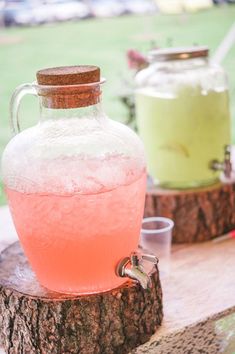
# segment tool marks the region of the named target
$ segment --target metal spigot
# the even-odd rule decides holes
[[[118,264],[116,270],[116,274],[121,277],[128,277],[131,279],[138,281],[144,290],[145,289],[150,288],[152,285],[150,276],[145,272],[142,264],[141,264],[143,260],[145,260],[152,263],[156,265],[158,263],[158,259],[154,255],[146,254],[142,254],[140,255],[136,252],[132,252],[134,253],[131,253],[130,257],[126,257],[121,260]]]
[[[221,161],[215,160],[211,161],[210,166],[211,169],[215,171],[223,171],[226,178],[230,178],[232,173],[232,169],[231,154],[231,145],[226,145],[224,151],[224,161],[220,162]]]

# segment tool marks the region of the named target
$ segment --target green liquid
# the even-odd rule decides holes
[[[220,173],[211,170],[209,165],[212,160],[217,159],[221,162],[224,158],[224,146],[230,143],[230,121],[228,92],[224,90],[220,92],[211,91],[204,95],[199,92],[192,95],[192,91],[187,88],[178,93],[177,97],[170,97],[158,96],[144,90],[137,92],[136,100],[137,120],[140,135],[145,145],[148,163],[148,171],[154,179],[156,183],[168,188],[184,188],[197,187],[212,184],[217,181]]]

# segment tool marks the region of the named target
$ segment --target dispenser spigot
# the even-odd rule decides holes
[[[226,145],[224,151],[224,161],[221,162],[217,160],[212,160],[210,164],[210,168],[215,171],[223,171],[226,178],[230,178],[232,173],[232,169],[231,154],[231,145]]]
[[[152,284],[150,276],[144,270],[142,263],[143,260],[150,262],[156,265],[158,262],[158,260],[156,256],[149,254],[142,254],[140,255],[136,252],[132,252],[130,256],[131,257],[126,257],[121,260],[118,264],[116,270],[116,274],[121,277],[127,277],[134,280],[138,281],[144,290],[145,289],[150,288]]]

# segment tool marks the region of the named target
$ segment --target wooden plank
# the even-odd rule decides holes
[[[173,249],[171,264],[171,274],[167,277],[162,279],[164,306],[164,320],[161,329],[152,338],[148,343],[138,348],[134,353],[162,354],[169,353],[183,354],[188,353],[206,353],[214,354],[219,353],[224,353],[231,354],[235,353],[235,240],[231,239],[221,242],[215,243],[212,241],[200,244]],[[223,325],[225,329],[223,332]]]

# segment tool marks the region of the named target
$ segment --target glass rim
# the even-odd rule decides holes
[[[31,86],[32,85],[35,89],[45,90],[52,89],[66,89],[70,88],[72,89],[85,87],[89,87],[101,85],[105,83],[106,81],[106,79],[105,78],[101,78],[100,81],[87,83],[70,85],[46,85],[38,84],[38,82],[36,81],[32,82]]]
[[[174,47],[157,49],[153,49],[148,53],[148,57],[151,62],[158,61],[163,62],[167,61],[180,60],[180,61],[184,60],[200,58],[207,58],[209,54],[209,50],[208,46],[194,46],[190,47]]]
[[[146,217],[148,218],[143,218],[141,230],[141,233],[152,234],[157,234],[169,231],[174,227],[174,222],[172,219],[164,217]],[[148,222],[152,222],[154,221],[158,221],[167,223],[168,225],[163,227],[159,229],[147,229],[143,228],[143,224]]]

